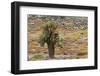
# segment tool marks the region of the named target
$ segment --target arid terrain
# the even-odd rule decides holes
[[[64,17],[62,16],[63,17],[57,16],[48,16],[32,15],[28,15],[28,34],[27,32],[28,36],[28,59],[29,61],[40,60],[48,60],[50,59],[48,55],[48,49],[46,43],[44,47],[41,47],[39,43],[38,42],[39,36],[42,32],[42,28],[43,24],[44,24],[48,21],[51,20],[55,21],[58,25],[57,31],[58,31],[60,35],[64,40],[63,48],[56,47],[55,50],[54,59],[76,59],[87,58],[88,56],[88,31],[87,33],[88,29],[87,25],[88,21],[88,18],[86,17],[69,16]]]

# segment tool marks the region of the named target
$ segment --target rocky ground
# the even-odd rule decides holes
[[[69,31],[66,31],[66,35],[63,37],[65,37],[64,40],[64,48],[60,48],[56,47],[55,50],[55,58],[53,59],[74,59],[87,58],[88,54],[87,46],[88,46],[87,42],[88,38],[87,40],[86,30],[82,31],[80,30],[79,30],[69,33]],[[46,60],[50,59],[48,55],[48,50],[46,44],[44,47],[40,47],[38,42],[37,41],[35,37],[39,37],[35,35],[39,35],[37,34],[32,33],[33,35],[30,34],[29,50],[28,53],[29,55],[28,60]],[[81,35],[81,34],[78,36],[79,35],[75,33],[80,33],[78,32],[82,33],[80,32],[84,33]],[[68,32],[68,36],[67,34]]]
[[[55,50],[55,58],[53,59],[76,59],[87,58],[88,56],[88,34],[87,29],[83,30],[79,29],[67,29],[65,28],[59,23],[58,29],[57,29],[59,33],[64,39],[64,43],[63,48],[60,48],[56,47]],[[42,19],[36,19],[34,20],[29,22],[28,27],[28,59],[29,61],[40,60],[48,60],[50,59],[48,55],[48,52],[47,45],[46,45],[43,47],[40,46],[38,42],[38,40],[39,36],[42,31],[41,26],[46,22],[41,20]]]

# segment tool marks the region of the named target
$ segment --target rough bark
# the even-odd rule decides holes
[[[48,43],[48,48],[49,58],[52,58],[50,59],[54,58],[54,53],[55,51],[54,46],[51,42],[49,45]]]

